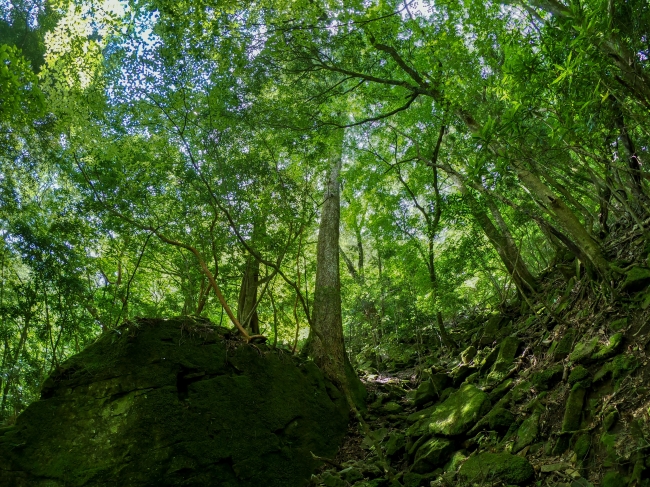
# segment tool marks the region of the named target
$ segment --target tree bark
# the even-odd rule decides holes
[[[316,278],[312,311],[313,323],[309,343],[309,352],[328,378],[346,388],[348,384],[345,371],[346,357],[342,322],[339,263],[340,209],[340,173],[342,162],[341,150],[343,133],[341,130],[335,147],[336,153],[331,156],[330,167],[324,202],[322,206],[317,246],[317,261]]]
[[[238,301],[237,318],[243,327],[250,333],[255,335],[259,334],[259,318],[257,310],[257,301],[259,282],[259,274],[260,270],[259,261],[252,256],[248,255],[246,260]]]

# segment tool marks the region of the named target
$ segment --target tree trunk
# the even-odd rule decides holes
[[[475,188],[485,195],[485,199],[493,213],[501,220],[501,227],[507,230],[507,236],[503,235],[495,225],[484,210],[469,191],[463,177],[449,165],[442,167],[454,178],[462,194],[467,198],[472,214],[494,248],[512,279],[518,291],[522,296],[527,297],[535,293],[537,289],[537,282],[521,258],[519,250],[500,213],[483,187],[477,184]]]
[[[260,260],[250,253],[247,256],[239,294],[238,303],[237,318],[245,329],[255,335],[259,334],[259,316],[257,311],[258,301],[258,291],[260,284]],[[263,226],[260,222],[254,222],[249,245],[252,250],[257,252],[257,248],[261,235],[265,230]]]
[[[336,148],[337,153],[332,156],[324,202],[322,207],[317,246],[317,264],[313,306],[312,310],[313,322],[312,333],[310,337],[309,350],[315,361],[328,378],[344,387],[347,387],[345,368],[346,357],[342,323],[339,263],[340,187],[339,177],[342,161],[341,148],[343,132],[340,133],[341,139]]]
[[[245,329],[254,335],[259,334],[259,319],[257,311],[257,301],[259,282],[259,276],[260,268],[259,261],[250,255],[247,258],[241,284],[238,302],[237,315],[237,319]]]
[[[609,274],[609,264],[598,242],[591,237],[582,224],[571,210],[567,207],[565,203],[552,192],[534,173],[518,164],[515,167],[518,177],[533,195],[538,198],[540,202],[548,213],[555,218],[590,262],[593,267],[603,278],[607,278]]]

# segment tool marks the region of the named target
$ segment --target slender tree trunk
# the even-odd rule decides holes
[[[508,273],[511,277],[519,293],[523,296],[528,297],[536,292],[537,282],[528,269],[520,255],[520,252],[501,215],[484,188],[479,184],[475,185],[475,189],[485,195],[485,201],[492,205],[491,210],[501,221],[501,227],[507,230],[509,238],[501,233],[468,189],[467,184],[461,175],[449,165],[443,165],[444,170],[454,178],[462,194],[466,197],[473,216],[498,254]]]
[[[322,207],[317,246],[317,262],[316,279],[312,311],[313,321],[313,332],[310,338],[309,351],[317,364],[329,378],[342,386],[347,387],[345,368],[346,358],[342,322],[339,263],[340,187],[339,179],[342,161],[341,148],[343,132],[335,150],[338,152],[332,157],[324,202]]]
[[[238,302],[237,314],[237,318],[245,329],[246,329],[252,334],[259,334],[259,319],[257,309],[257,301],[259,281],[259,274],[260,270],[259,261],[250,255],[247,258],[241,284]]]
[[[550,215],[554,217],[581,250],[595,270],[604,278],[608,277],[610,266],[598,242],[587,232],[585,228],[575,215],[560,198],[555,195],[539,178],[539,177],[529,170],[519,165],[515,166],[517,174],[522,182],[540,202]]]

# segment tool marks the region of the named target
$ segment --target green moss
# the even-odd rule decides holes
[[[399,433],[392,433],[389,437],[388,441],[385,446],[385,452],[388,457],[393,457],[403,451],[405,447],[405,438],[403,434]]]
[[[618,332],[623,330],[627,327],[628,323],[628,319],[627,317],[623,317],[615,320],[609,323],[609,327],[611,331]],[[647,297],[650,297],[650,293],[648,293]],[[647,309],[646,305],[643,309]],[[650,300],[648,300],[649,305],[650,304]],[[644,304],[645,306],[645,301]]]
[[[568,383],[572,385],[583,380],[589,377],[589,372],[584,366],[578,365],[573,369],[569,375],[568,379]]]
[[[626,277],[621,290],[628,292],[637,292],[642,290],[650,284],[650,269],[643,267],[635,266],[626,273]]]
[[[614,409],[606,414],[603,420],[603,430],[606,432],[612,429],[617,422],[619,418],[619,414],[617,410]]]
[[[561,364],[557,364],[538,372],[537,372],[532,375],[530,380],[538,391],[545,391],[550,388],[562,378],[564,368]]]
[[[13,471],[21,478],[47,477],[50,486],[113,485],[188,485],[187,478],[196,487],[213,485],[250,487],[262,484],[279,487],[302,485],[317,465],[311,454],[328,457],[335,453],[347,428],[348,406],[341,393],[328,382],[315,364],[272,352],[261,344],[257,348],[238,342],[228,341],[211,326],[189,319],[143,320],[119,328],[116,333],[105,334],[98,341],[65,363],[46,382],[42,399],[31,404],[19,418],[10,442],[25,445],[19,449],[6,449],[7,443],[0,440],[0,458],[11,463]],[[0,485],[19,485],[4,474]]]
[[[605,360],[610,358],[617,354],[621,348],[623,344],[623,338],[624,338],[622,333],[617,333],[609,338],[608,344],[602,346],[593,354],[591,358],[596,361]]]
[[[451,457],[448,463],[445,465],[444,470],[447,472],[456,472],[461,465],[466,461],[467,457],[466,452],[463,450],[454,453]]]
[[[578,430],[580,427],[582,416],[582,411],[586,392],[586,388],[580,383],[576,383],[570,391],[567,401],[562,426],[562,432],[566,432]]]
[[[493,453],[485,452],[469,458],[460,468],[459,475],[470,482],[488,482],[501,481],[509,484],[522,485],[528,485],[528,483],[534,476],[534,471],[532,466],[525,458],[505,453]]]
[[[504,381],[492,390],[489,394],[490,399],[493,403],[499,400],[505,396],[514,383],[514,379],[510,378]]]
[[[554,361],[558,361],[563,359],[568,356],[572,349],[573,345],[576,336],[576,332],[573,328],[569,328],[560,340],[553,354]]]
[[[623,485],[627,485],[627,479],[623,475],[618,472],[614,471],[610,471],[604,475],[601,483],[601,487],[619,487]]]
[[[490,408],[490,401],[488,395],[473,385],[467,384],[462,387],[436,408],[428,420],[428,429],[430,433],[446,436],[453,436],[462,434],[469,430],[472,426],[488,412]]]
[[[585,461],[589,452],[591,448],[591,439],[590,435],[586,434],[582,434],[577,436],[574,441],[573,451],[574,451],[579,462]]]
[[[476,347],[472,346],[469,346],[469,347],[462,352],[461,351],[460,357],[462,361],[464,364],[468,364],[473,360],[476,355],[477,351]]]
[[[422,474],[431,471],[437,467],[444,465],[447,461],[453,449],[453,443],[447,439],[434,437],[423,443],[417,451],[415,456],[415,460],[411,469],[413,472]]]
[[[617,381],[625,376],[637,368],[639,364],[637,359],[634,355],[628,354],[620,354],[602,366],[594,376],[594,382],[598,382],[606,378],[611,375],[613,380]]]
[[[515,420],[514,415],[508,410],[504,408],[495,408],[486,416],[487,422],[490,429],[501,432],[508,430]]]
[[[536,439],[539,433],[539,424],[540,414],[539,412],[535,412],[521,424],[517,431],[515,443],[513,444],[512,453],[517,453],[527,446],[531,445]]]
[[[585,342],[578,342],[569,356],[569,360],[574,363],[579,363],[585,361],[590,358],[594,351],[598,345],[598,337],[594,337],[590,340]]]
[[[489,383],[497,383],[502,381],[509,371],[512,365],[520,344],[519,338],[509,336],[505,338],[502,342],[499,348],[499,353],[497,359],[488,375],[487,379]]]

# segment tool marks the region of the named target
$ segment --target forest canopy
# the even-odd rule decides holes
[[[541,280],[551,266],[558,266],[568,278],[585,276],[603,289],[626,272],[625,257],[608,254],[601,243],[619,227],[644,228],[640,246],[650,250],[645,223],[649,213],[647,158],[650,99],[650,6],[644,0],[444,0],[392,1],[262,0],[257,2],[0,0],[0,421],[16,416],[36,396],[43,381],[62,361],[104,333],[117,333],[120,322],[138,317],[192,315],[241,330],[246,336],[265,335],[272,346],[301,351],[313,326],[321,342],[317,270],[326,214],[332,214],[328,244],[340,261],[341,332],[353,364],[397,358],[404,343],[432,336],[442,348],[454,348],[453,326],[465,316],[496,310],[513,301],[534,308]]]

